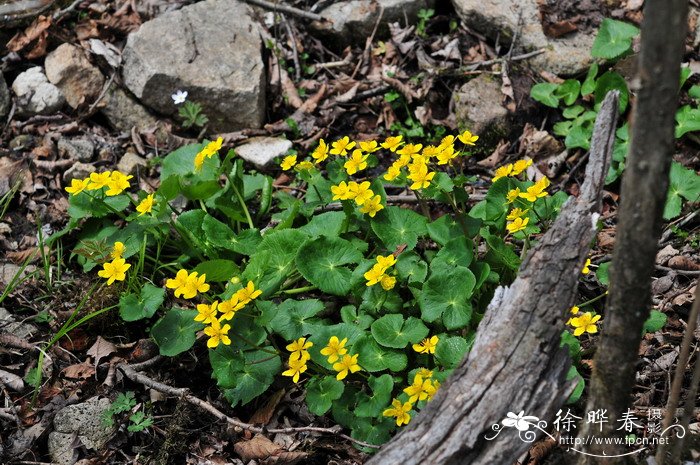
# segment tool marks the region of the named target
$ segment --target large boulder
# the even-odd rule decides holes
[[[54,419],[54,431],[49,434],[48,443],[48,449],[53,461],[61,465],[73,465],[76,461],[76,449],[81,444],[91,450],[98,451],[102,449],[114,431],[114,427],[106,425],[103,421],[105,412],[110,408],[110,401],[104,398],[93,397],[82,403],[66,406],[57,413]]]
[[[500,89],[501,85],[493,76],[482,74],[467,82],[452,96],[456,119],[460,129],[466,129],[480,136],[486,143],[503,136],[509,128],[508,110],[502,105],[503,95]]]
[[[129,35],[123,54],[123,76],[125,85],[146,105],[163,114],[174,115],[178,110],[171,97],[176,90],[187,90],[189,100],[201,104],[212,131],[223,132],[261,126],[264,122],[265,106],[265,69],[262,57],[262,43],[257,27],[248,14],[247,6],[237,1],[227,0],[207,0],[165,14],[143,24],[138,31]]]
[[[109,88],[101,102],[103,106],[101,110],[111,125],[116,129],[123,132],[130,132],[134,127],[139,131],[156,125],[158,121],[155,117],[150,114],[146,108],[126,92],[113,83]]]
[[[104,84],[104,78],[99,69],[90,62],[81,48],[65,42],[47,56],[45,62],[45,69],[48,80],[62,91],[68,104],[74,109],[85,103],[91,103],[99,96]]]
[[[541,24],[538,0],[523,0],[515,2],[511,0],[452,0],[457,13],[468,26],[493,38],[500,34],[501,43],[507,43],[521,26],[517,46],[529,50],[544,49],[544,53],[532,58],[528,62],[534,70],[544,70],[561,75],[571,75],[585,71],[592,63],[590,52],[594,39],[593,33],[574,32],[558,38],[551,38],[545,35]]]

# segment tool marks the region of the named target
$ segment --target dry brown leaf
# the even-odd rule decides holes
[[[509,146],[509,142],[505,140],[500,140],[496,148],[489,157],[479,161],[477,164],[484,167],[492,168],[499,164],[505,157],[507,150]]]
[[[700,265],[689,258],[680,254],[669,259],[668,263],[668,267],[681,270],[692,271],[696,271],[700,270]]]
[[[24,383],[23,379],[19,376],[7,371],[0,370],[0,382],[1,382],[10,389],[17,392],[21,392],[24,388]]]
[[[681,252],[670,245],[668,245],[658,252],[656,258],[656,265],[666,265],[670,259],[678,255]]]
[[[94,363],[95,367],[98,366],[101,359],[108,356],[113,353],[116,352],[116,348],[114,344],[106,340],[100,336],[98,336],[96,342],[90,347],[86,353],[94,358]]]
[[[579,29],[574,23],[570,21],[565,20],[563,21],[559,21],[555,23],[547,23],[543,24],[543,32],[548,36],[553,38],[557,38],[575,31]]]
[[[552,438],[546,437],[533,445],[529,451],[530,458],[526,465],[537,465],[544,462],[544,460],[547,456],[558,443]]]
[[[43,40],[44,53],[46,45],[47,30],[51,25],[52,21],[51,17],[40,15],[23,31],[18,32],[6,45],[7,49],[12,52],[18,52],[26,48],[35,41],[39,41]],[[31,58],[35,58],[43,55],[38,55]],[[32,50],[28,53],[31,53],[35,50]],[[30,58],[28,54],[26,58]]]
[[[95,374],[95,369],[93,365],[86,362],[77,364],[71,365],[62,370],[62,374],[67,378],[72,379],[86,379],[90,377]]]
[[[249,423],[267,425],[270,421],[276,409],[286,392],[284,389],[280,389],[268,399],[265,405],[258,409],[250,418]]]
[[[251,440],[245,441],[240,441],[234,445],[234,450],[244,462],[248,462],[252,460],[264,460],[274,455],[278,455],[284,451],[279,445],[275,444],[263,435],[257,434]]]

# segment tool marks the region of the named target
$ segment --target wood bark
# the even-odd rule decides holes
[[[405,429],[381,449],[367,464],[372,465],[403,464],[469,464],[510,465],[530,444],[520,441],[516,430],[504,431],[492,442],[484,438],[484,433],[492,433],[491,426],[501,421],[508,412],[521,412],[550,420],[567,398],[574,386],[565,381],[570,362],[567,351],[560,347],[560,338],[568,311],[573,302],[580,273],[594,235],[602,191],[612,150],[617,113],[618,93],[613,91],[606,97],[596,121],[590,158],[580,196],[569,200],[550,229],[523,261],[517,279],[508,288],[498,288],[480,324],[472,350],[438,392],[436,396]]]
[[[651,303],[650,286],[661,231],[663,210],[668,190],[668,174],[674,151],[675,113],[678,99],[680,66],[687,27],[686,18],[687,0],[646,0],[641,35],[641,51],[636,82],[639,87],[633,112],[630,148],[623,177],[615,247],[610,272],[610,292],[603,321],[603,333],[599,341],[594,360],[587,411],[606,410],[609,428],[602,431],[610,436],[624,433],[616,430],[620,425],[616,423],[629,406],[643,324],[649,315]],[[582,457],[579,463],[622,463],[621,459]],[[608,446],[591,447],[590,452],[610,455],[615,452]],[[589,434],[589,424],[584,424],[580,433],[582,437]]]

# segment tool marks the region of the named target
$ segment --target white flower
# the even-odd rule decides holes
[[[187,99],[188,93],[187,91],[178,90],[176,93],[171,95],[171,97],[176,105],[184,103]]]
[[[509,427],[514,427],[521,431],[527,431],[531,422],[537,422],[539,419],[533,416],[524,416],[524,411],[520,411],[517,415],[511,412],[507,412],[507,418],[503,419],[501,422],[504,426]]]

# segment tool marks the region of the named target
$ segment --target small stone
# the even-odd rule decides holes
[[[38,329],[33,325],[19,321],[8,311],[4,308],[0,306],[0,333],[4,332],[12,334],[22,339],[30,339],[33,335],[38,333]],[[0,265],[0,276],[5,273],[1,270],[7,265]],[[37,269],[32,265],[29,272],[33,272]],[[25,269],[25,275],[28,270]]]
[[[73,179],[83,179],[87,177],[92,173],[96,171],[96,168],[92,164],[77,162],[66,170],[63,176],[64,181],[68,186]]]
[[[493,131],[503,132],[508,130],[508,110],[501,105],[502,95],[500,88],[500,83],[490,76],[482,74],[466,83],[453,95],[456,119],[459,126],[483,137]]]
[[[653,280],[651,284],[652,294],[655,295],[660,295],[671,289],[674,283],[676,274],[675,272],[672,272],[667,275],[657,279]]]
[[[117,169],[121,172],[127,174],[135,174],[137,169],[139,166],[144,167],[147,165],[147,161],[142,157],[133,152],[126,152],[119,161],[117,165]]]
[[[663,266],[667,264],[670,259],[680,254],[680,252],[671,245],[667,245],[661,250],[657,253],[656,260],[656,264]]]
[[[23,134],[15,137],[9,142],[9,148],[16,152],[22,152],[20,151],[28,152],[35,147],[37,142],[37,138],[32,135]]]
[[[275,158],[287,153],[292,146],[292,142],[284,138],[270,137],[256,137],[247,140],[245,143],[235,148],[236,154],[248,162],[253,163],[256,167],[261,168],[266,166]]]
[[[4,120],[8,114],[11,106],[11,100],[8,88],[3,75],[0,71],[0,120]]]
[[[12,89],[17,97],[17,114],[21,116],[31,116],[39,114],[45,115],[54,113],[61,109],[65,100],[60,90],[54,85],[48,82],[47,78],[40,67],[33,67],[26,71],[19,74],[12,85]]]
[[[87,449],[98,450],[104,446],[113,432],[114,427],[105,426],[102,420],[104,413],[110,406],[109,399],[93,397],[82,403],[66,406],[57,413],[54,419],[54,430],[49,436],[48,447],[49,453],[54,461],[61,464],[72,465],[76,459],[73,444],[76,434],[78,439]]]
[[[387,24],[395,22],[415,24],[420,10],[434,6],[435,0],[351,0],[334,2],[326,8],[320,11],[320,15],[329,20],[328,22],[311,22],[311,27],[317,34],[328,38],[336,44],[345,47],[348,42],[364,45],[367,38],[372,34],[380,13],[383,7],[382,19],[374,38],[382,38],[387,36],[389,31]]]
[[[102,90],[104,83],[104,78],[99,69],[90,62],[81,48],[65,42],[47,56],[45,62],[46,75],[49,81],[62,91],[68,104],[75,109],[85,103],[91,103],[98,97]]]
[[[265,64],[262,58],[262,41],[255,22],[249,17],[247,5],[235,0],[206,0],[161,15],[141,25],[138,31],[130,34],[123,52],[123,79],[125,84],[137,98],[149,107],[160,113],[175,116],[179,110],[170,96],[178,90],[188,91],[188,101],[200,103],[209,120],[208,127],[214,132],[226,132],[261,126],[265,115]]]
[[[75,138],[71,139],[63,137],[59,139],[57,146],[60,155],[75,159],[81,162],[88,162],[92,160],[95,148],[95,144],[88,138]]]
[[[104,106],[102,112],[113,127],[120,131],[126,132],[130,132],[133,127],[140,131],[149,127],[156,125],[158,121],[154,116],[150,114],[146,108],[120,88],[113,84],[107,92],[103,100]]]

